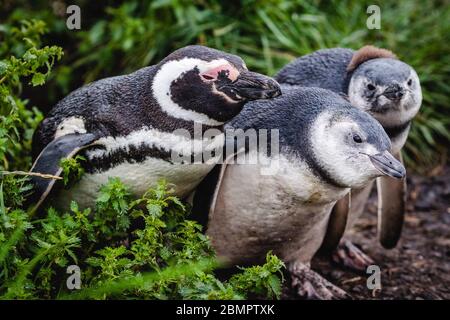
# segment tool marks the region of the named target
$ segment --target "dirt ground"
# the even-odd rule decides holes
[[[356,299],[450,299],[450,166],[441,169],[434,177],[421,177],[415,174],[408,178],[409,195],[406,218],[401,239],[396,248],[389,250],[383,249],[376,239],[376,195],[374,191],[364,214],[347,238],[359,247],[372,258],[380,266],[382,274],[381,278],[382,286],[381,291],[373,292],[366,287],[367,275],[344,270],[329,262],[329,259],[318,258],[313,261],[312,267],[326,278],[346,291]]]

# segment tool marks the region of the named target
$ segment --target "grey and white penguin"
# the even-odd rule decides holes
[[[210,170],[214,166],[213,162],[202,161],[193,163],[173,162],[174,154],[190,159],[203,151],[221,148],[224,142],[223,125],[239,113],[247,101],[270,98],[280,95],[280,86],[271,78],[248,70],[243,60],[237,56],[202,46],[188,46],[175,51],[156,65],[146,67],[130,74],[99,80],[74,91],[56,105],[42,122],[34,135],[33,144],[35,159],[31,172],[55,175],[61,175],[60,160],[81,153],[88,160],[83,164],[87,173],[70,190],[61,190],[52,204],[57,207],[66,207],[73,199],[83,207],[93,205],[100,186],[108,181],[108,177],[118,177],[137,195],[141,195],[161,178],[174,185],[174,194],[180,197],[186,197]],[[56,182],[33,175],[35,187],[34,199],[38,206],[46,199]],[[216,130],[207,137],[202,135],[210,129]]]
[[[198,187],[194,201],[194,212],[204,210],[206,202],[209,214],[206,231],[219,258],[229,265],[244,265],[262,262],[270,249],[285,262],[291,274],[292,284],[299,295],[308,298],[346,298],[346,293],[321,277],[309,268],[309,263],[322,244],[333,206],[353,188],[361,188],[380,175],[401,178],[405,175],[405,168],[390,154],[391,145],[390,140],[380,124],[368,114],[354,107],[338,94],[321,88],[284,88],[281,96],[271,100],[250,102],[243,111],[226,126],[227,148],[237,146],[236,151],[225,150],[226,159],[222,165],[218,165]],[[258,147],[252,147],[252,134],[265,131],[278,130],[267,139],[258,139]],[[239,157],[245,159],[245,163],[239,162]]]
[[[421,88],[418,76],[412,67],[396,58],[392,52],[371,46],[366,46],[356,51],[349,49],[338,48],[321,50],[299,58],[282,68],[274,78],[282,84],[324,88],[340,93],[345,94],[353,105],[367,112],[380,122],[392,141],[392,151],[395,157],[401,161],[401,150],[405,143],[408,135],[412,120],[419,110],[422,100]],[[396,245],[400,237],[404,216],[406,197],[406,180],[397,180],[389,178],[378,178],[377,182],[378,196],[378,236],[382,245],[387,248],[391,248]],[[331,252],[342,235],[341,226],[346,224],[346,230],[350,229],[358,218],[363,212],[374,183],[370,182],[366,187],[351,190],[351,200],[345,198],[336,206],[330,224],[330,231],[324,247]],[[372,259],[347,240],[341,240],[337,248],[332,255],[333,260],[347,267],[358,270],[365,270],[368,265],[373,263]]]

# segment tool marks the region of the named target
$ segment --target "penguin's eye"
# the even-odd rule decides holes
[[[353,141],[356,143],[362,143],[362,139],[358,134],[354,134],[353,137]]]
[[[412,85],[412,79],[409,79],[407,83],[409,87],[410,86]]]
[[[368,84],[367,86],[367,90],[368,89],[372,91],[375,90],[375,86],[372,84]]]

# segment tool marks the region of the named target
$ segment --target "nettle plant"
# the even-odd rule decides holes
[[[101,189],[94,208],[81,208],[73,201],[68,212],[59,212],[50,207],[39,214],[25,208],[25,198],[32,189],[27,179],[27,171],[31,165],[31,137],[43,115],[35,108],[27,107],[27,101],[20,98],[23,82],[34,86],[42,85],[48,77],[54,62],[62,57],[62,49],[55,46],[41,48],[40,36],[45,33],[45,24],[40,21],[25,21],[18,27],[2,26],[0,33],[0,183],[0,299],[137,299],[214,299],[279,298],[281,291],[283,262],[268,252],[265,265],[243,268],[223,282],[215,276],[214,270],[219,266],[209,241],[197,223],[188,219],[189,208],[177,198],[170,195],[170,186],[162,182],[138,199],[132,196],[127,187],[118,179],[112,178]],[[61,161],[64,188],[69,188],[84,173],[82,165],[84,159],[80,156],[73,159]],[[68,289],[68,266],[77,265],[81,273],[81,290]]]

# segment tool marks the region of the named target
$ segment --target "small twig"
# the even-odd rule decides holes
[[[45,174],[34,172],[16,171],[3,171],[2,170],[1,175],[12,175],[10,174],[18,175],[31,176],[35,176],[40,177],[46,179],[51,179],[60,180],[64,178],[57,176],[49,174]]]
[[[361,277],[353,277],[355,278],[348,279],[341,282],[341,284],[352,283],[352,282],[356,282],[362,279]]]

